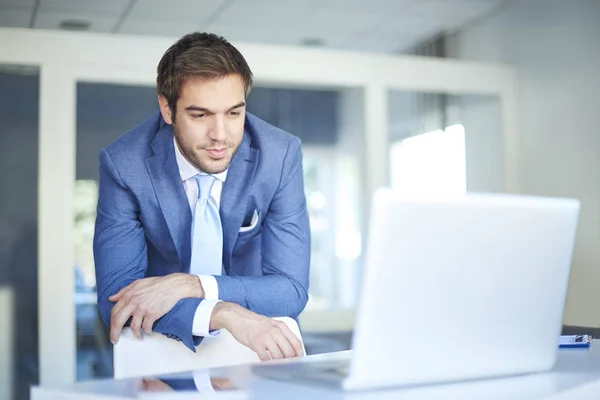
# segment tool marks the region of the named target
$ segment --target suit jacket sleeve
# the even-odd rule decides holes
[[[263,276],[216,276],[219,288],[219,296],[221,300],[237,303],[257,313],[268,316],[288,316],[296,318],[305,307],[308,297],[310,253],[310,230],[304,188],[300,139],[294,138],[288,145],[278,188],[271,203],[263,224],[261,256]]]
[[[139,217],[139,205],[134,195],[123,182],[108,152],[104,149],[100,154],[100,173],[99,196],[94,238],[94,252],[99,310],[105,323],[110,326],[111,312],[114,303],[108,300],[109,297],[136,280],[146,278],[147,262],[147,251],[144,230]],[[153,329],[171,338],[180,340],[193,351],[202,338],[192,336],[193,316],[201,299],[188,298],[179,301],[170,311],[156,322]]]

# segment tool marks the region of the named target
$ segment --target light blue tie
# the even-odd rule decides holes
[[[216,180],[215,176],[209,175],[196,175],[195,178],[198,185],[198,198],[196,202],[191,231],[191,238],[192,248],[191,252],[190,273],[195,274],[216,275],[220,275],[222,270],[222,259],[223,239],[221,222],[218,208],[214,200],[210,196],[211,190]]]

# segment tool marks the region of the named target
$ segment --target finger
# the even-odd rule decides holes
[[[111,311],[111,322],[114,317],[121,312],[122,309],[128,305],[128,300],[123,298],[116,302]]]
[[[117,313],[111,317],[111,322],[110,337],[113,344],[117,343],[124,325],[133,313],[135,309],[135,305],[127,304]]]
[[[153,325],[155,321],[155,318],[148,314],[146,314],[143,321],[142,328],[143,329],[145,333],[150,334],[152,333]]]
[[[289,328],[285,323],[281,322],[279,326],[280,330],[287,339],[290,344],[293,348],[297,357],[304,356],[304,349],[301,341]]]
[[[267,349],[265,348],[257,348],[256,350],[255,348],[256,355],[257,354],[261,361],[267,361],[271,360],[271,358]]]
[[[143,338],[141,330],[142,323],[144,318],[144,315],[140,312],[139,311],[134,313],[130,326],[134,334],[138,339],[142,340]]]
[[[120,291],[113,295],[109,297],[109,300],[115,302],[117,302],[128,289],[130,288],[131,284],[130,284],[121,289]]]
[[[292,358],[296,356],[296,351],[293,347],[288,338],[281,332],[279,332],[274,335],[274,338],[278,346],[280,351],[284,358]]]
[[[271,339],[267,341],[267,350],[268,350],[271,357],[271,359],[276,360],[282,359],[284,358],[275,339],[271,338]]]

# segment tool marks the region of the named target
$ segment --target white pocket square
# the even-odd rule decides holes
[[[239,229],[239,232],[246,232],[251,230],[255,228],[257,224],[258,220],[258,213],[255,209],[252,217],[251,222],[249,226],[244,226]]]

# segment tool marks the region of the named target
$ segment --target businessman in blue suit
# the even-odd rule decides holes
[[[310,234],[303,182],[301,145],[299,139],[245,112],[245,102],[252,85],[252,72],[240,52],[222,37],[204,33],[193,33],[183,37],[166,51],[158,66],[157,83],[160,111],[131,130],[100,152],[100,182],[94,245],[99,310],[110,329],[111,342],[116,343],[123,327],[128,325],[140,340],[143,333],[158,332],[181,342],[193,351],[203,338],[225,328],[240,342],[255,351],[263,361],[302,355],[302,345],[286,325],[270,318],[276,316],[297,317],[306,305],[310,262]]]

